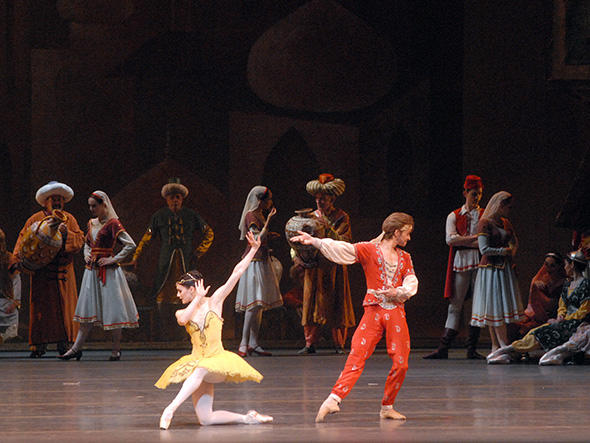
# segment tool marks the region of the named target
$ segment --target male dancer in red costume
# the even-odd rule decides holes
[[[385,384],[385,389],[380,414],[381,418],[402,420],[406,417],[393,409],[394,402],[404,380],[408,367],[408,358],[410,351],[410,338],[405,316],[404,303],[417,292],[418,281],[415,275],[410,254],[399,248],[405,246],[410,239],[414,224],[413,218],[406,213],[393,213],[384,220],[382,228],[383,234],[372,242],[364,242],[352,244],[327,238],[319,239],[302,232],[290,241],[315,246],[328,260],[341,264],[361,263],[365,274],[367,290],[363,303],[365,312],[352,338],[351,349],[344,368],[331,393],[321,406],[316,417],[316,422],[322,422],[327,414],[338,412],[340,403],[348,394],[362,373],[366,360],[372,353],[385,332],[386,336],[387,351],[393,363]]]
[[[468,292],[473,289],[480,259],[477,236],[477,226],[484,209],[478,206],[482,196],[483,186],[481,178],[475,175],[468,175],[465,180],[463,193],[465,204],[448,215],[446,223],[446,241],[450,248],[447,269],[444,296],[449,302],[445,330],[437,350],[424,356],[425,359],[447,359],[450,345],[459,332],[461,316],[464,307]],[[469,326],[469,334],[467,342],[467,359],[485,359],[476,350],[481,328]]]

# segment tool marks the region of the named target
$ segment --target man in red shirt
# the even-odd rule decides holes
[[[406,375],[410,350],[410,339],[405,314],[404,303],[417,292],[418,281],[415,275],[410,254],[402,250],[410,239],[414,224],[413,217],[404,213],[393,213],[384,220],[382,228],[383,233],[373,242],[364,242],[352,244],[327,238],[319,239],[300,231],[298,236],[291,238],[291,242],[298,242],[316,247],[328,260],[341,264],[361,263],[365,274],[367,290],[363,303],[365,312],[352,338],[351,349],[344,368],[331,393],[321,406],[316,417],[316,422],[322,422],[327,414],[338,412],[340,403],[348,394],[362,373],[366,360],[372,353],[385,332],[386,336],[387,351],[393,363],[385,384],[385,389],[380,414],[381,418],[402,420],[406,417],[393,409],[393,404]]]

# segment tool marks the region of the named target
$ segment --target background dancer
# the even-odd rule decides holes
[[[243,357],[249,354],[253,354],[270,357],[271,353],[263,349],[258,342],[259,332],[263,311],[281,306],[283,303],[277,278],[270,264],[268,242],[269,233],[266,229],[263,236],[263,227],[276,214],[276,210],[273,206],[272,193],[269,188],[262,186],[256,186],[249,192],[238,227],[241,233],[240,240],[245,239],[247,232],[251,232],[260,239],[261,245],[245,273],[241,276],[238,286],[235,305],[236,312],[244,312],[244,320],[242,337],[237,354]],[[243,256],[247,254],[249,247],[248,246]]]
[[[590,280],[584,278],[583,273],[587,265],[587,261],[581,251],[572,251],[566,258],[565,271],[572,280],[567,280],[564,284],[559,302],[559,306],[556,318],[551,318],[543,325],[529,331],[523,338],[497,350],[488,356],[487,360],[488,364],[504,364],[520,360],[522,354],[532,351],[542,349],[549,351],[567,342],[584,320],[590,320]],[[554,353],[542,357],[538,363],[542,365],[551,360]]]
[[[82,281],[74,319],[80,326],[76,340],[71,349],[58,357],[63,360],[80,359],[82,355],[82,347],[89,334],[93,324],[112,331],[112,353],[108,360],[115,361],[121,359],[120,344],[123,328],[138,328],[138,313],[131,293],[119,263],[134,252],[135,244],[120,222],[107,194],[102,191],[93,191],[88,200],[89,209],[93,217],[89,222],[84,251],[86,266]],[[114,255],[114,249],[117,243],[123,244],[121,251]]]
[[[30,274],[29,342],[31,347],[30,358],[38,358],[44,355],[48,344],[56,342],[58,354],[63,354],[68,349],[68,342],[73,342],[78,332],[78,326],[73,320],[77,299],[77,288],[73,260],[84,244],[84,235],[75,218],[71,213],[65,211],[64,206],[74,197],[74,191],[67,185],[53,180],[37,190],[35,198],[37,203],[44,208],[32,215],[26,222],[19,235],[13,252],[16,257],[20,254],[23,238],[30,225],[52,214],[52,210],[60,210],[66,217],[66,221],[60,225],[59,229],[62,235],[63,246],[54,259],[47,265]]]
[[[545,323],[551,318],[555,318],[564,281],[566,277],[564,266],[564,258],[559,254],[554,252],[550,252],[545,255],[543,264],[531,281],[529,289],[528,303],[523,313],[522,319],[517,323],[512,323],[508,325],[508,333],[509,341],[513,341],[521,338],[532,329],[540,326]]]
[[[181,275],[196,266],[196,262],[205,254],[213,243],[214,233],[212,229],[195,210],[183,206],[189,194],[189,189],[181,183],[180,178],[170,178],[168,183],[161,188],[161,195],[166,201],[167,205],[154,213],[150,219],[150,223],[135,251],[129,266],[136,267],[144,248],[148,247],[154,238],[160,238],[160,248],[157,271],[155,275],[151,296],[157,307],[158,339],[181,339],[173,335],[177,328],[170,320],[172,314],[178,307],[179,301],[176,295],[176,282]],[[197,247],[193,247],[194,239],[200,234],[200,241]]]
[[[473,289],[480,259],[477,236],[477,226],[483,210],[479,205],[482,196],[483,186],[480,176],[468,175],[465,180],[463,194],[465,201],[464,205],[449,214],[446,221],[446,243],[450,246],[447,268],[444,297],[449,302],[445,329],[437,350],[423,357],[427,359],[447,359],[449,349],[453,340],[459,334],[461,317],[469,294]],[[481,328],[475,326],[469,326],[469,331],[467,343],[467,359],[485,359],[476,350]]]
[[[19,311],[21,304],[21,281],[15,258],[6,248],[6,237],[4,231],[0,228],[0,344],[8,340],[18,336],[18,327]]]
[[[512,265],[512,259],[518,248],[518,241],[514,230],[508,218],[512,205],[512,195],[505,191],[499,191],[490,198],[478,226],[478,245],[482,255],[474,287],[473,304],[471,326],[484,327],[488,325],[492,342],[492,352],[509,344],[506,324],[518,322],[523,310],[516,275]]]
[[[315,347],[320,330],[323,325],[328,325],[331,329],[334,348],[336,353],[344,353],[344,348],[347,336],[347,330],[355,325],[355,319],[350,290],[347,267],[342,264],[336,264],[329,261],[320,256],[315,266],[311,267],[305,266],[303,295],[302,321],[305,337],[305,347],[300,350],[298,354],[311,354],[316,352]],[[329,174],[321,174],[318,179],[309,181],[306,186],[307,192],[315,198],[317,209],[313,214],[324,227],[324,237],[336,240],[350,242],[352,237],[351,231],[350,218],[346,212],[334,206],[335,199],[344,193],[345,187],[344,181]],[[294,260],[302,264],[297,256]]]

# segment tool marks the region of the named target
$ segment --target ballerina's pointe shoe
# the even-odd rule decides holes
[[[562,365],[564,361],[568,354],[555,348],[544,355],[539,360],[538,364],[542,366],[555,365]]]
[[[512,361],[511,357],[507,354],[501,354],[497,356],[492,358],[488,358],[487,360],[487,364],[495,365],[500,364],[510,364]]]
[[[328,414],[332,414],[340,411],[339,405],[337,401],[331,397],[328,397],[321,405],[316,416],[315,421],[317,423],[323,422]]]
[[[246,424],[262,424],[269,423],[273,422],[273,417],[268,415],[261,414],[254,410],[250,410],[245,416],[245,420]]]
[[[171,421],[173,417],[173,412],[166,408],[163,412],[161,416],[159,424],[159,428],[162,430],[166,430],[169,428]]]
[[[395,410],[394,410],[392,406],[387,407],[383,405],[380,411],[380,418],[385,419],[402,420],[406,420],[406,416],[403,415]]]
[[[497,349],[486,356],[486,360],[489,362],[490,360],[495,359],[501,356],[509,353],[511,349],[512,349],[510,345],[508,346],[504,346]]]

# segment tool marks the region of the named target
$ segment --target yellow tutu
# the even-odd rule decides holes
[[[209,311],[205,318],[205,325],[202,332],[194,322],[187,323],[186,328],[190,336],[193,347],[191,354],[182,357],[167,368],[154,386],[164,390],[170,383],[180,383],[187,379],[196,368],[205,368],[211,373],[225,376],[225,382],[241,383],[248,380],[258,382],[262,380],[263,376],[243,359],[234,353],[224,350],[221,340],[221,333],[223,321],[215,312]]]

